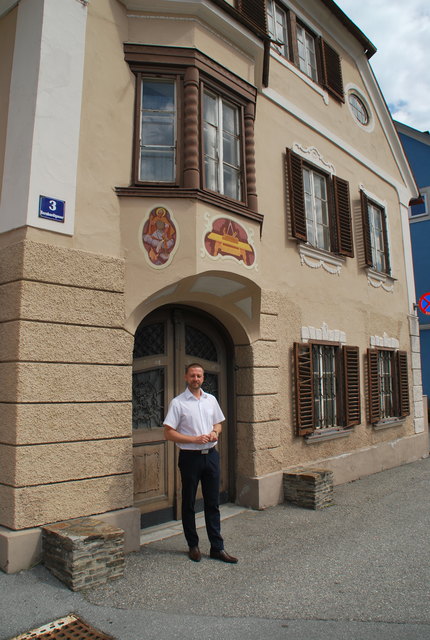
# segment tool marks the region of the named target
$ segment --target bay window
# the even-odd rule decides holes
[[[136,78],[132,179],[130,185],[116,188],[117,195],[134,197],[147,196],[195,198],[261,222],[262,218],[258,211],[256,188],[254,142],[254,128],[256,88],[194,48],[130,44],[124,44],[125,58]]]

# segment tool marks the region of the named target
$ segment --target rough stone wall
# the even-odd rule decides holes
[[[0,253],[0,525],[16,530],[80,516],[106,512],[132,505],[131,412],[131,361],[133,338],[124,329],[124,267],[123,260],[26,240],[3,248]]]

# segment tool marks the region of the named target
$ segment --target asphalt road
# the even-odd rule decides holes
[[[0,574],[0,640],[6,640],[73,612],[95,627],[121,640],[204,640],[261,640],[267,638],[271,640],[429,640],[430,633],[430,458],[384,472],[335,488],[335,505],[320,511],[312,511],[284,504],[260,512],[247,510],[222,522],[227,551],[239,557],[238,565],[227,565],[208,557],[209,548],[204,529],[200,530],[203,559],[199,564],[189,561],[182,535],[154,542],[127,557],[125,576],[104,586],[73,594],[42,566],[14,575]]]

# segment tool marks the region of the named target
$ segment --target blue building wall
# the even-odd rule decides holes
[[[427,209],[426,214],[410,218],[410,227],[415,279],[416,298],[417,303],[422,295],[430,292],[430,135],[426,132],[421,132],[399,123],[395,123],[402,143],[417,184],[418,188],[427,195]],[[430,398],[430,315],[425,314],[418,310],[418,315],[420,326],[421,357],[423,381],[423,393]]]

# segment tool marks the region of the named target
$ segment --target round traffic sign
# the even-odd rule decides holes
[[[420,309],[424,314],[429,315],[430,315],[430,292],[423,294],[420,298],[418,303]]]

